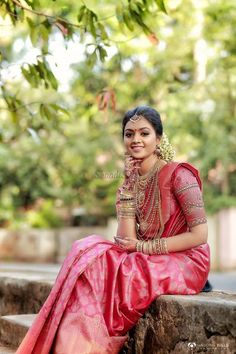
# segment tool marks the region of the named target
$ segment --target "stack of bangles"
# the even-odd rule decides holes
[[[167,246],[166,238],[156,238],[156,239],[141,241],[139,240],[136,244],[136,251],[138,252],[142,252],[142,253],[151,255],[154,254],[169,254]]]
[[[134,193],[130,191],[126,190],[125,191],[123,190],[120,195],[120,203],[118,211],[118,217],[123,218],[135,218],[135,212],[136,210]]]

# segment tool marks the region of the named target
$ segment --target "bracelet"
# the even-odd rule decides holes
[[[135,198],[134,193],[130,191],[126,190],[122,190],[120,194],[120,201],[134,200]]]
[[[170,253],[168,251],[167,242],[166,238],[155,238],[157,239],[144,241],[145,240],[139,240],[136,244],[136,251],[139,252],[149,255],[156,254],[160,255],[162,254],[166,254]]]

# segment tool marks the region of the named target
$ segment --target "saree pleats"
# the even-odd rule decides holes
[[[93,235],[75,242],[60,271],[53,289],[17,352],[17,354],[45,354],[50,353],[59,354],[87,354],[118,353],[127,339],[126,333],[138,320],[156,297],[162,294],[194,294],[199,292],[207,279],[209,268],[208,262],[209,250],[207,243],[194,249],[169,255],[146,255],[136,252],[128,253],[112,242],[104,240],[101,236]]]

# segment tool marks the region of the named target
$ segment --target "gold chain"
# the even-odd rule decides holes
[[[146,174],[142,176],[138,176],[136,184],[136,219],[139,226],[137,233],[138,239],[151,239],[155,238],[159,236],[159,231],[161,222],[159,214],[160,201],[158,180],[159,168],[159,160],[154,165],[152,169]],[[154,224],[156,226],[153,228]],[[153,229],[151,233],[152,227]]]

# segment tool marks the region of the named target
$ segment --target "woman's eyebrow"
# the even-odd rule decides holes
[[[138,129],[134,129],[137,130],[141,130],[146,129],[151,130],[147,127],[142,127]],[[132,129],[128,128],[126,129],[124,130],[126,131],[135,131]]]

